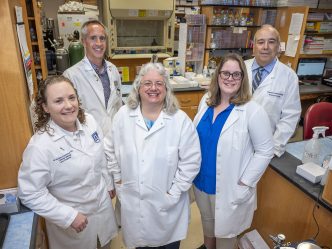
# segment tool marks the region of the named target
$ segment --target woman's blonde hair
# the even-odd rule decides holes
[[[77,91],[74,86],[72,82],[67,78],[61,75],[62,76],[50,76],[40,83],[38,93],[36,100],[36,104],[34,108],[35,113],[37,117],[37,121],[34,123],[34,127],[37,132],[42,132],[40,133],[46,132],[50,134],[51,136],[50,125],[49,127],[50,114],[44,111],[43,104],[47,105],[47,98],[46,93],[48,86],[52,85],[57,83],[66,82],[71,86],[72,86],[76,94],[79,106],[78,115],[78,119],[83,125],[85,122],[85,116],[84,111],[81,107],[81,104],[78,97]]]
[[[242,58],[238,54],[234,53],[229,53],[224,56],[217,67],[211,82],[209,89],[209,96],[206,102],[208,106],[218,106],[221,102],[221,92],[218,81],[219,81],[220,70],[227,61],[236,61],[239,65],[243,76],[242,78],[240,87],[238,91],[235,96],[230,99],[230,103],[232,103],[235,105],[241,105],[247,103],[251,98],[251,94],[249,84],[248,76],[245,64]]]
[[[154,63],[150,62],[144,65],[143,65],[138,75],[134,81],[132,90],[129,95],[127,99],[127,106],[132,109],[136,109],[140,103],[140,100],[139,89],[141,85],[141,81],[144,76],[151,70],[154,70],[158,72],[160,76],[162,76],[165,84],[166,90],[166,96],[164,102],[164,111],[168,114],[173,114],[179,109],[179,105],[177,100],[172,91],[170,83],[168,74],[164,67],[161,63]]]

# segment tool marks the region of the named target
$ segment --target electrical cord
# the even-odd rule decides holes
[[[323,187],[321,187],[317,197],[315,201],[314,208],[313,206],[312,214],[315,224],[317,228],[317,231],[315,235],[312,239],[315,241],[318,235],[319,235],[320,229],[318,222],[315,216],[315,210],[319,208],[318,201],[319,201],[319,197],[320,197],[322,193]]]

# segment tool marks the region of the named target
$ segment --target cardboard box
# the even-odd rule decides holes
[[[19,211],[19,207],[20,205],[19,200],[17,196],[17,188],[12,188],[8,189],[4,189],[0,190],[0,213],[10,213],[17,212]]]

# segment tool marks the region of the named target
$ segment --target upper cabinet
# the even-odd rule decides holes
[[[220,56],[230,51],[238,51],[247,56],[251,55],[252,41],[256,30],[263,24],[270,24],[274,26],[277,14],[277,9],[273,6],[256,6],[244,5],[202,4],[201,6],[202,10],[202,14],[205,14],[207,18],[207,25],[205,57],[205,65],[207,65],[210,59]]]

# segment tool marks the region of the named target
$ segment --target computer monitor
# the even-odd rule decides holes
[[[326,58],[301,58],[299,61],[297,69],[297,74],[299,78],[299,80],[305,81],[306,80],[321,81],[323,77],[326,62]]]

